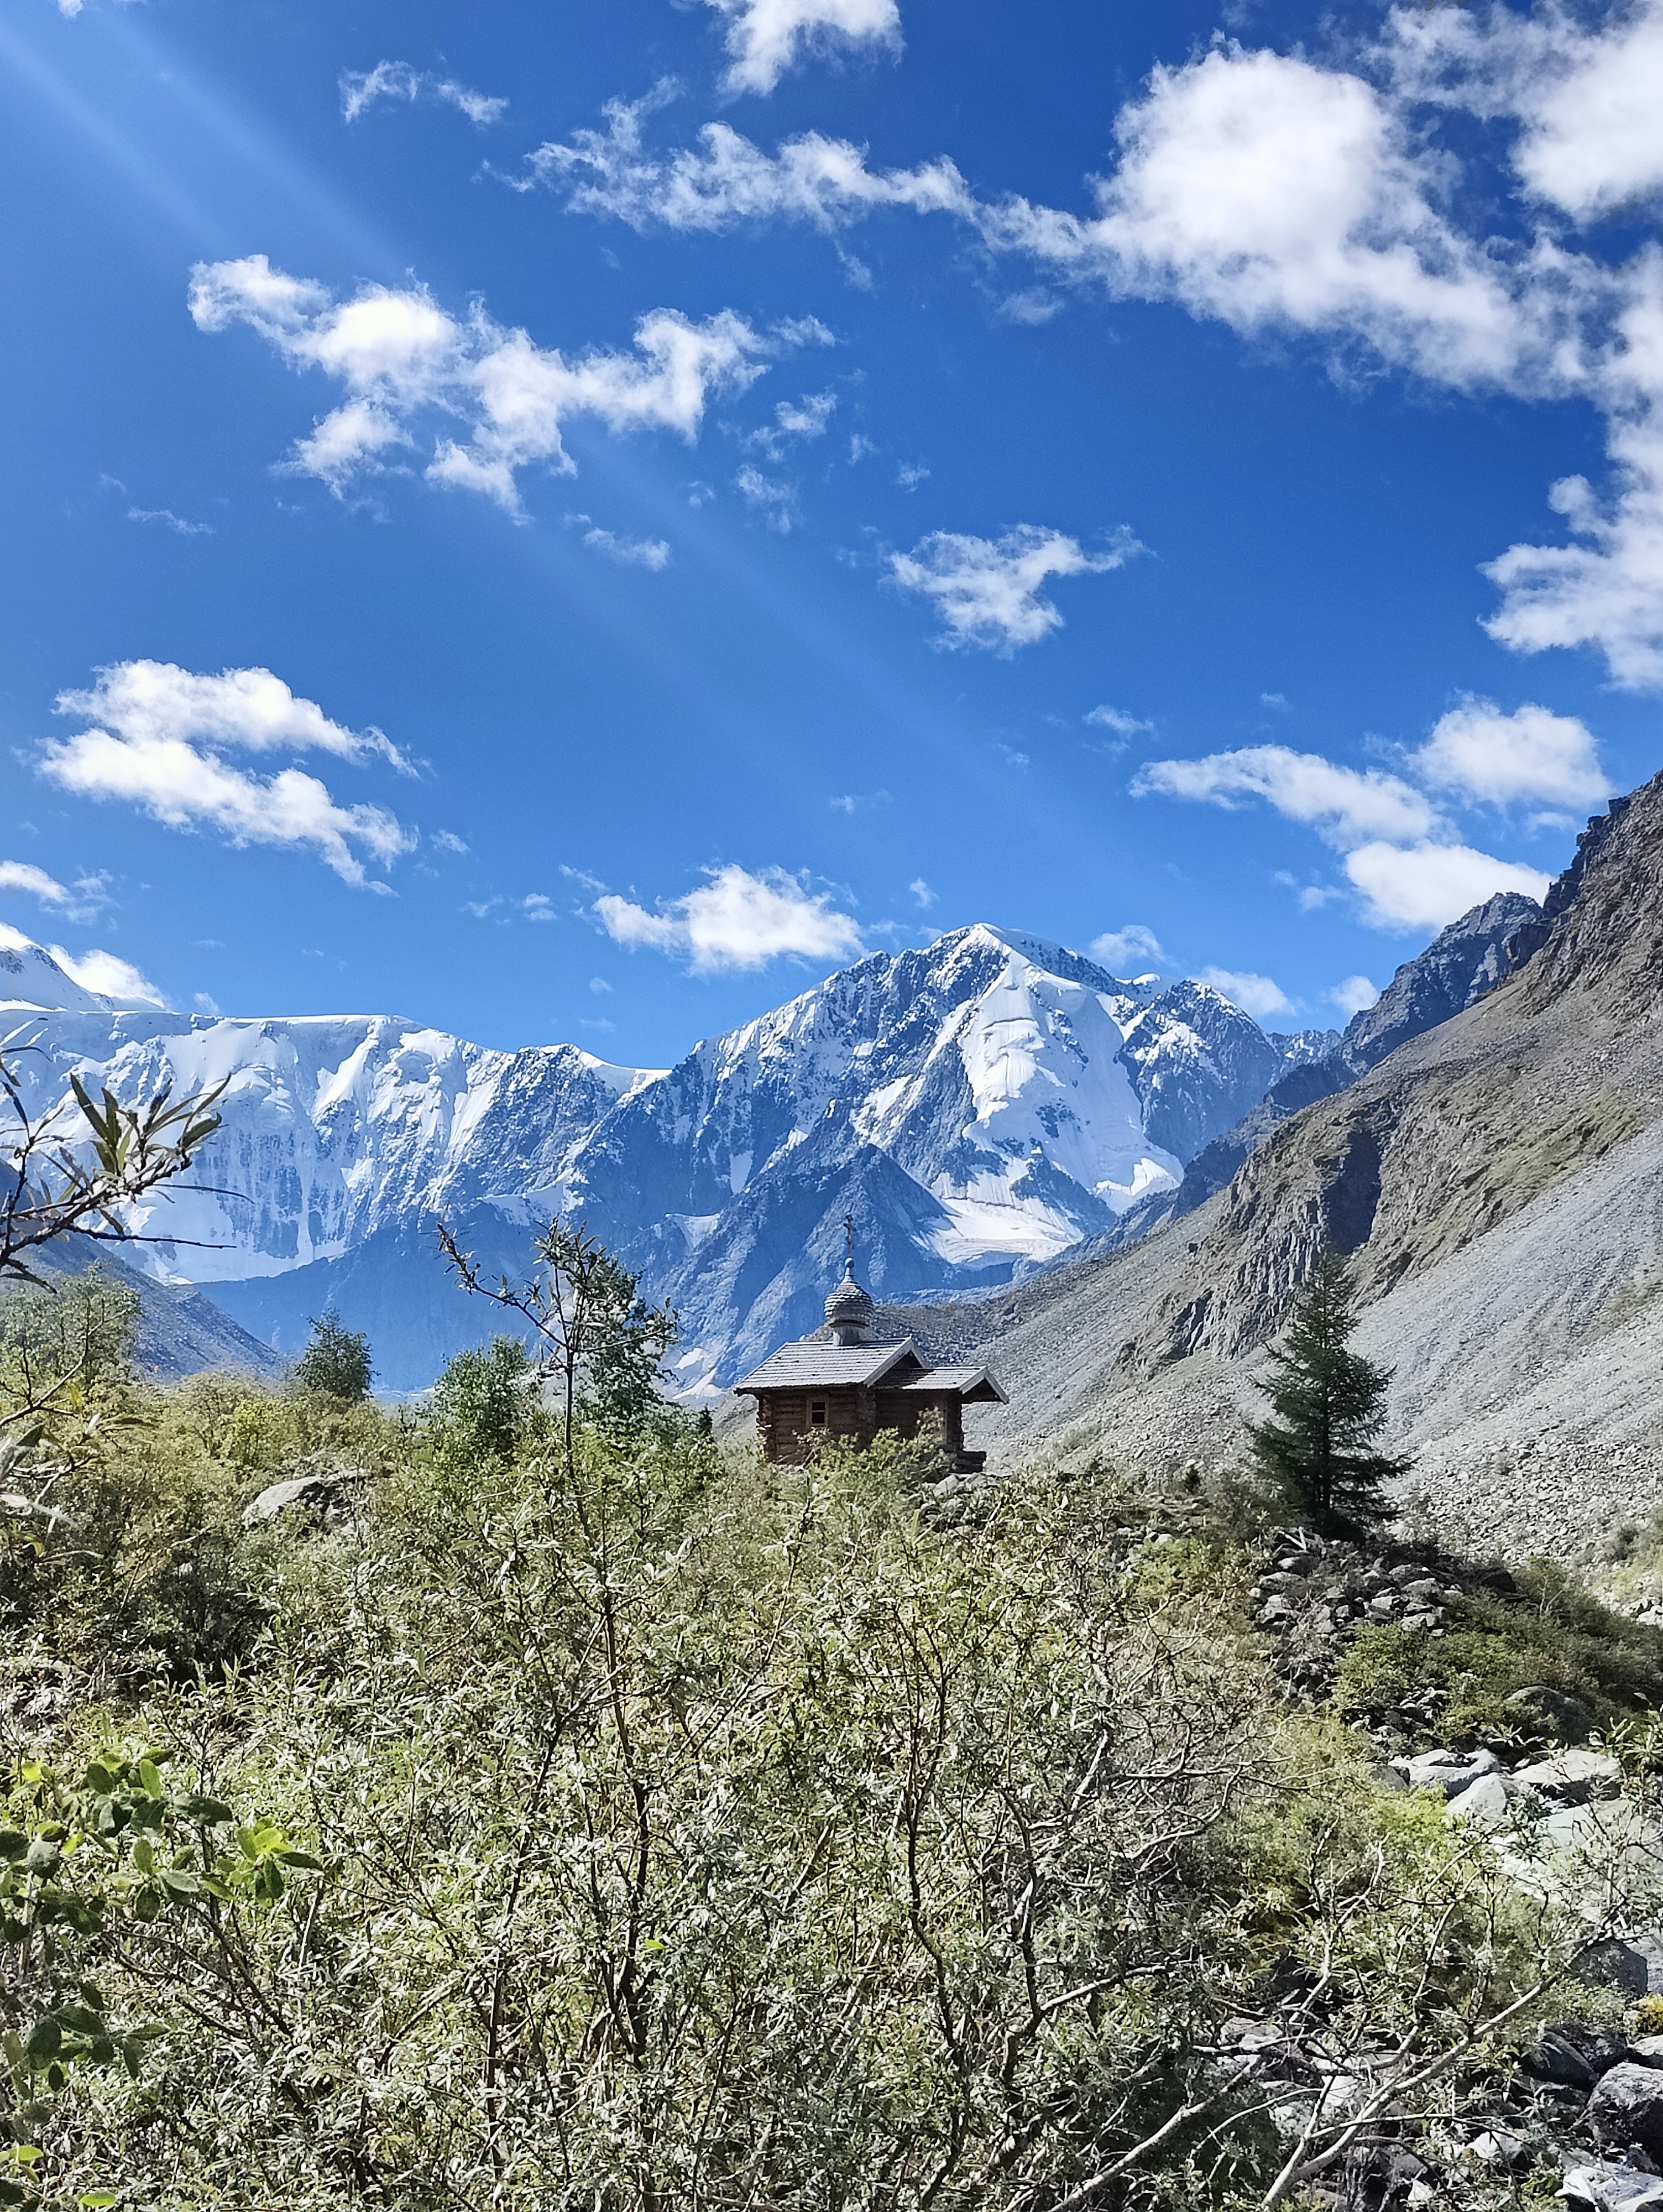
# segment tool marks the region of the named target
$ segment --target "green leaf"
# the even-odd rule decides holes
[[[139,1761],[137,1770],[138,1781],[150,1797],[160,1797],[162,1793],[162,1779],[155,1764],[148,1757]]]
[[[194,1795],[186,1797],[180,1804],[179,1810],[187,1820],[202,1826],[228,1825],[234,1822],[235,1816],[232,1808],[212,1797]]]
[[[96,2191],[82,2194],[77,2200],[81,2206],[89,2208],[108,2208],[117,2206],[120,2200],[117,2193],[110,2191]]]

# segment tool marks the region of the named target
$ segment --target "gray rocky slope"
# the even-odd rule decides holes
[[[1363,1308],[1357,1346],[1393,1370],[1393,1439],[1418,1456],[1408,1484],[1425,1492],[1435,1517],[1462,1540],[1554,1547],[1591,1544],[1663,1499],[1663,1402],[1656,1389],[1663,1326],[1663,776],[1593,822],[1538,921],[1509,931],[1508,971],[1478,1003],[1394,1049],[1346,1091],[1310,1104],[1274,1129],[1222,1190],[1132,1247],[1052,1271],[996,1298],[893,1314],[939,1353],[991,1358],[1012,1401],[980,1415],[974,1438],[1003,1456],[1106,1451],[1148,1462],[1240,1459],[1254,1370],[1325,1236],[1351,1251]]]

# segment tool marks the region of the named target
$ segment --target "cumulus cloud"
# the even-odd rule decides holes
[[[1455,841],[1429,798],[1401,778],[1377,770],[1359,771],[1280,746],[1260,746],[1187,761],[1147,763],[1132,782],[1134,796],[1156,794],[1232,807],[1247,797],[1263,798],[1288,818],[1306,823],[1344,854],[1344,871],[1368,924],[1395,932],[1439,928],[1500,890],[1520,891],[1539,901],[1549,879],[1535,869],[1502,860]],[[1469,701],[1441,721],[1415,763],[1437,786],[1488,800],[1547,795],[1556,776],[1562,785],[1586,772],[1588,755],[1576,749],[1569,732],[1587,732],[1536,708],[1507,717],[1489,702]],[[1301,894],[1301,908],[1314,911],[1333,895],[1314,888]]]
[[[499,121],[510,104],[506,98],[484,95],[452,79],[418,70],[404,61],[383,60],[367,72],[343,72],[339,80],[343,118],[350,125],[380,100],[394,100],[413,104],[424,96],[456,107],[477,126],[483,127]]]
[[[176,665],[136,659],[100,669],[92,688],[60,693],[56,711],[106,722],[128,738],[171,736],[187,740],[204,739],[233,744],[252,750],[323,750],[356,763],[378,756],[406,774],[415,773],[407,759],[379,729],[371,726],[359,732],[331,720],[314,702],[296,696],[287,684],[265,668],[228,669],[214,675],[195,673]]]
[[[1091,942],[1088,948],[1091,957],[1116,975],[1140,973],[1163,966],[1166,956],[1155,933],[1147,926],[1130,922],[1118,930],[1104,933]]]
[[[882,46],[898,51],[901,42],[901,20],[896,0],[706,0],[728,20],[725,46],[731,61],[724,82],[728,91],[767,94],[810,52],[853,46]]]
[[[109,951],[94,949],[77,957],[57,944],[46,948],[58,966],[84,988],[118,1000],[163,1007],[167,1003],[165,997],[136,965]]]
[[[1591,647],[1603,654],[1613,679],[1624,688],[1647,691],[1663,688],[1663,300],[1660,300],[1649,339],[1654,389],[1614,423],[1607,440],[1613,465],[1614,496],[1603,501],[1583,476],[1563,478],[1551,486],[1548,504],[1567,520],[1574,543],[1568,545],[1514,544],[1486,565],[1484,573],[1501,589],[1502,605],[1484,626],[1496,641],[1520,653],[1533,653],[1554,647]],[[1663,274],[1654,255],[1648,268]]]
[[[1143,549],[1124,527],[1102,553],[1088,553],[1074,538],[1058,531],[1026,524],[1008,531],[998,541],[944,531],[930,534],[911,553],[889,556],[889,577],[900,587],[929,599],[944,623],[938,642],[950,650],[972,645],[1007,655],[1021,646],[1036,642],[1063,624],[1062,614],[1041,592],[1048,578],[1104,573],[1119,568]]]
[[[1327,993],[1328,1000],[1349,1018],[1373,1006],[1380,995],[1378,988],[1368,978],[1361,975],[1355,975],[1344,980]]]
[[[1457,791],[1472,799],[1503,805],[1524,799],[1576,807],[1598,805],[1611,789],[1599,766],[1594,737],[1580,719],[1558,715],[1540,706],[1527,703],[1508,714],[1491,701],[1469,696],[1438,721],[1427,744],[1414,757],[1421,776],[1435,788]]]
[[[1100,188],[1096,215],[1083,217],[1016,199],[980,211],[979,226],[989,242],[1130,295],[1170,300],[1250,335],[1281,327],[1368,344],[1383,359],[1443,381],[1478,386],[1555,378],[1577,295],[1576,270],[1550,254],[1521,274],[1454,226],[1443,210],[1448,178],[1436,153],[1423,150],[1393,103],[1362,76],[1278,53],[1226,46],[1177,68],[1159,68],[1115,122],[1120,161]]]
[[[1663,105],[1663,5],[1648,3],[1589,22],[1556,5],[1523,15],[1501,6],[1476,10],[1394,10],[1389,21],[1384,56],[1399,88],[1411,97],[1519,124],[1510,158],[1526,191],[1581,222],[1595,220],[1663,187],[1663,149],[1656,123]]]
[[[1375,769],[1358,771],[1279,745],[1264,745],[1218,753],[1194,760],[1160,760],[1144,764],[1131,786],[1135,796],[1157,794],[1233,807],[1247,798],[1262,798],[1287,817],[1312,826],[1339,845],[1374,837],[1407,839],[1425,836],[1436,823],[1435,811],[1425,796],[1399,777]]]
[[[345,882],[366,885],[365,858],[385,865],[414,846],[416,837],[390,813],[373,805],[339,805],[319,779],[292,766],[267,779],[252,775],[223,758],[226,750],[321,750],[356,763],[378,757],[401,769],[409,765],[379,731],[354,732],[335,722],[264,669],[226,670],[216,676],[197,674],[168,664],[137,660],[102,669],[93,688],[60,694],[56,710],[90,724],[75,735],[47,743],[39,752],[39,771],[60,788],[82,797],[126,801],[173,828],[215,830],[237,845],[257,843],[313,848]]]
[[[783,955],[830,961],[853,957],[864,948],[853,918],[835,909],[828,895],[811,892],[801,878],[777,867],[754,873],[732,863],[708,872],[708,881],[689,894],[652,910],[611,893],[595,901],[595,913],[609,935],[620,945],[656,950],[683,959],[695,975],[758,969]]]
[[[211,333],[246,324],[297,369],[319,368],[343,386],[344,401],[297,444],[286,467],[319,478],[338,493],[391,447],[413,448],[419,416],[449,417],[463,425],[463,435],[438,435],[426,471],[428,481],[481,493],[519,514],[518,471],[533,464],[574,474],[561,428],[576,416],[598,420],[614,433],[664,428],[693,441],[712,393],[745,389],[782,349],[825,337],[812,319],[761,333],[728,310],[696,322],[671,309],[653,310],[637,322],[633,353],[595,350],[576,357],[537,345],[525,331],[502,329],[477,305],[464,320],[450,315],[423,287],[366,286],[342,302],[324,286],[273,269],[264,254],[195,267],[190,293],[190,310],[199,328]]]
[[[72,885],[66,885],[34,864],[0,860],[0,890],[27,893],[45,905],[59,909],[71,921],[88,921],[110,903],[106,878],[101,874],[82,877]]]
[[[1256,1018],[1293,1010],[1290,1000],[1273,979],[1249,971],[1233,971],[1209,966],[1198,971],[1195,980],[1214,989],[1245,1012]]]
[[[646,147],[641,123],[664,95],[608,108],[607,127],[539,149],[525,179],[563,188],[568,206],[646,227],[713,230],[746,221],[803,221],[830,234],[887,209],[945,216],[967,227],[986,252],[1027,260],[1041,283],[1017,297],[1050,302],[1064,283],[1176,305],[1251,337],[1302,334],[1331,350],[1338,364],[1394,367],[1456,390],[1587,399],[1606,417],[1611,478],[1603,490],[1575,476],[1551,488],[1571,542],[1511,545],[1485,571],[1501,592],[1490,634],[1514,651],[1590,647],[1626,687],[1663,690],[1663,256],[1649,246],[1621,264],[1565,242],[1564,219],[1589,225],[1663,189],[1663,0],[1588,21],[1562,8],[1399,9],[1382,39],[1347,68],[1223,42],[1180,66],[1158,68],[1116,118],[1117,158],[1084,213],[1012,197],[983,201],[947,159],[900,171],[871,169],[860,146],[810,132],[767,151],[725,125],[707,125],[692,146],[660,153]],[[1509,131],[1520,201],[1511,237],[1465,228],[1458,219],[1463,165],[1435,133],[1437,107],[1465,107]]]
[[[1364,901],[1363,919],[1375,927],[1402,933],[1437,930],[1501,891],[1518,892],[1540,902],[1549,888],[1550,878],[1535,869],[1499,860],[1465,845],[1423,840],[1406,848],[1372,841],[1346,855],[1345,874]]]

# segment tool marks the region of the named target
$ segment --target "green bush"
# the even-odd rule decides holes
[[[1611,1612],[1555,1563],[1538,1559],[1520,1571],[1516,1597],[1480,1591],[1454,1598],[1449,1607],[1449,1625],[1441,1638],[1392,1625],[1364,1626],[1351,1638],[1340,1664],[1334,1695],[1335,1710],[1348,1718],[1371,1714],[1430,1687],[1447,1692],[1436,1725],[1441,1740],[1503,1738],[1521,1732],[1521,1715],[1507,1702],[1515,1692],[1540,1684],[1581,1700],[1602,1728],[1663,1705],[1663,1633]]]

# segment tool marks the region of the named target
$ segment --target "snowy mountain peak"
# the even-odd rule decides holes
[[[152,1010],[155,1003],[148,999],[116,997],[96,992],[72,978],[46,949],[8,926],[0,923],[0,1012],[76,1012],[109,1014],[119,1011]]]
[[[580,1217],[683,1316],[683,1382],[706,1386],[817,1322],[826,1284],[841,1267],[843,1217],[856,1215],[865,1280],[886,1298],[1004,1282],[1102,1231],[1146,1194],[1174,1186],[1195,1151],[1253,1105],[1285,1066],[1283,1046],[1205,985],[1117,979],[1086,957],[1031,934],[977,922],[920,949],[871,955],[660,1071],[617,1067],[567,1044],[495,1053],[395,1016],[215,1020],[114,1008],[52,968],[39,988],[64,1005],[39,1018],[47,1050],[27,1079],[42,1091],[76,1071],[133,1097],[227,1081],[209,1176],[144,1210],[147,1267],[204,1284],[246,1327],[285,1352],[303,1341],[307,1318],[331,1303],[373,1338],[385,1383],[416,1388],[486,1324],[438,1267],[433,1224],[450,1220],[488,1270],[520,1271],[531,1231],[556,1213]]]

